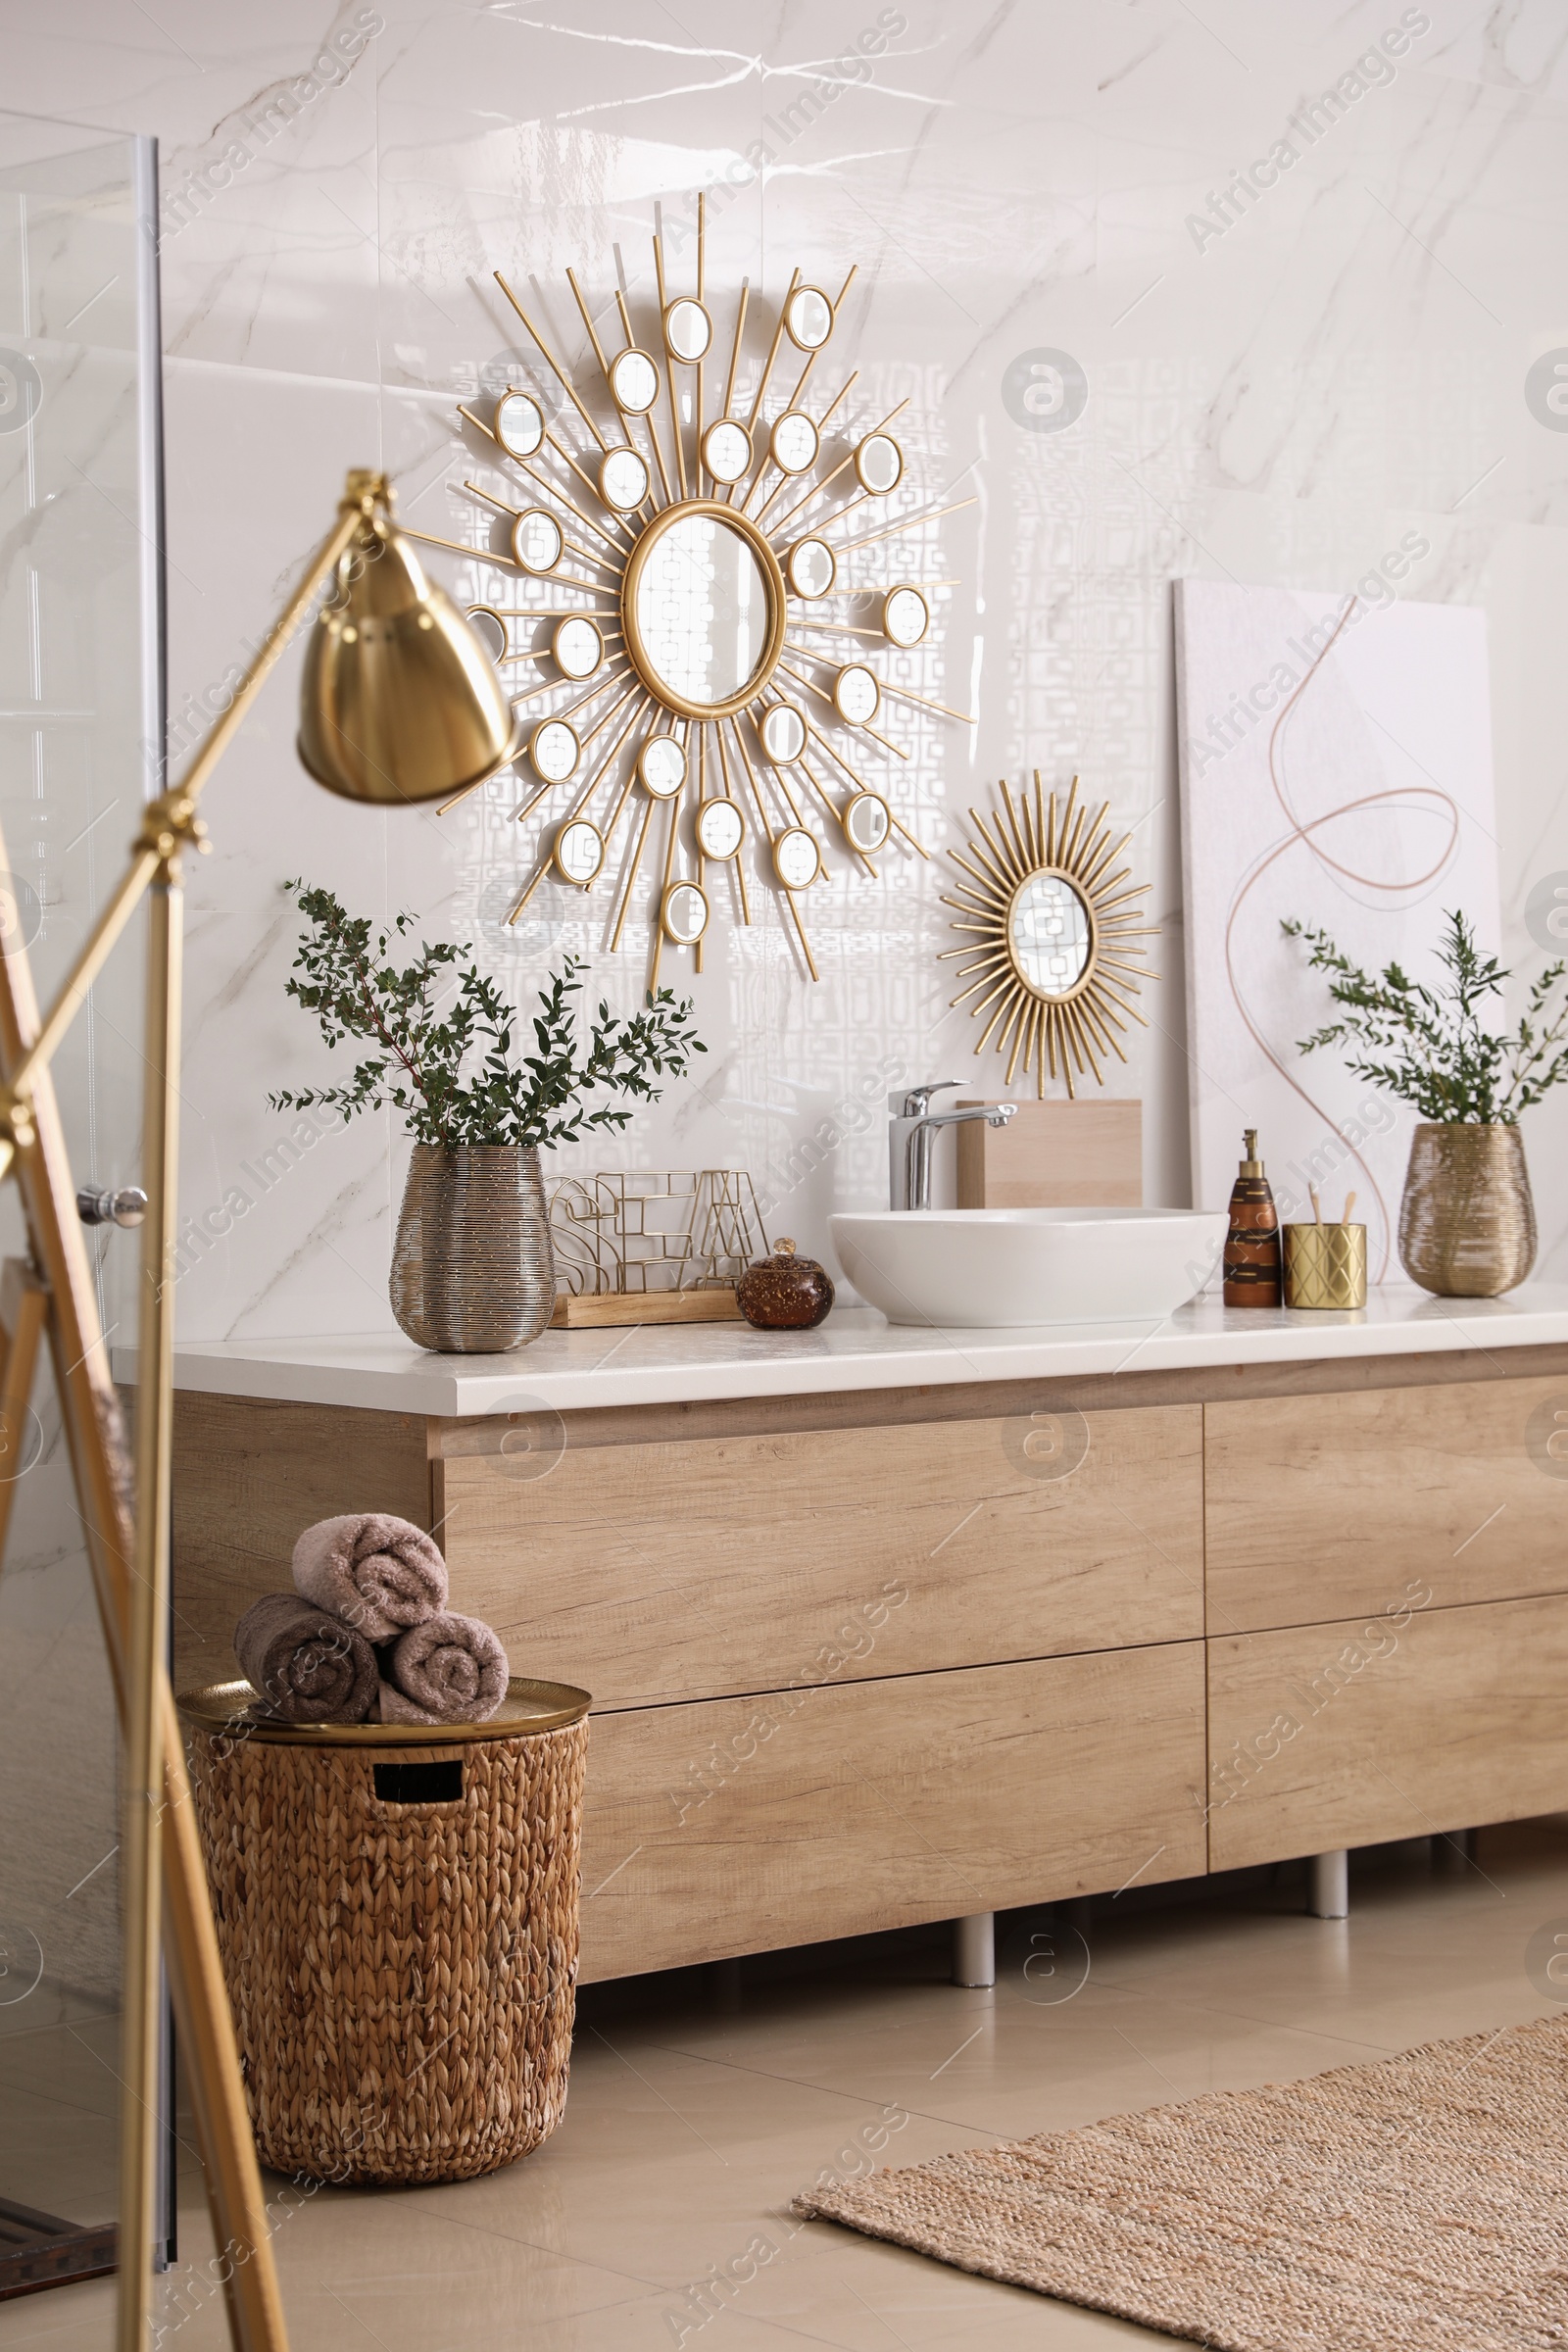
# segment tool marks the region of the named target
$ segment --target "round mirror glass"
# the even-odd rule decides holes
[[[564,880],[578,886],[587,886],[598,874],[604,862],[604,843],[597,829],[585,819],[568,820],[557,834],[553,854],[554,861]]]
[[[607,506],[618,513],[630,512],[643,503],[649,492],[649,475],[647,466],[640,455],[628,447],[618,447],[608,451],[601,462],[599,476],[601,494]]]
[[[672,356],[683,363],[693,364],[705,356],[711,341],[711,321],[704,306],[689,298],[681,298],[669,304],[664,317],[664,333],[667,346]]]
[[[555,628],[552,639],[552,650],[557,665],[566,677],[575,680],[587,679],[598,668],[603,658],[604,646],[600,632],[592,620],[580,615],[572,615],[562,619]]]
[[[929,625],[929,609],[922,594],[910,585],[899,585],[890,590],[885,597],[883,609],[883,630],[890,641],[901,647],[912,647],[923,639]]]
[[[514,559],[521,569],[533,575],[544,575],[555,569],[564,552],[564,536],[562,527],[553,514],[539,507],[522,511],[515,518],[511,534]]]
[[[529,739],[528,754],[531,765],[542,781],[553,783],[567,780],[575,770],[580,755],[580,744],[572,727],[561,719],[548,719],[536,726]]]
[[[792,762],[801,757],[807,741],[807,729],[803,714],[794,704],[783,702],[768,707],[760,721],[760,735],[763,751],[770,760],[780,764]]]
[[[769,448],[773,462],[781,472],[790,475],[805,471],[815,463],[818,450],[817,427],[810,417],[800,412],[786,412],[776,419],[770,434]]]
[[[819,538],[808,537],[799,542],[789,551],[785,567],[789,586],[794,593],[806,599],[820,599],[831,592],[836,575],[836,561],[830,546]]]
[[[869,436],[858,445],[855,455],[856,471],[862,486],[868,492],[879,495],[890,492],[901,480],[904,466],[903,453],[898,443],[889,435],[876,433]]]
[[[785,314],[786,330],[798,349],[812,351],[822,348],[832,333],[834,322],[834,310],[826,295],[816,287],[801,287],[790,297]]]
[[[744,837],[744,819],[738,806],[728,799],[716,798],[706,801],[699,811],[696,824],[697,842],[705,857],[711,860],[724,861],[737,855]]]
[[[792,891],[806,888],[815,880],[820,869],[820,853],[815,838],[802,828],[788,828],[774,842],[774,866],[779,882]]]
[[[733,419],[719,419],[710,426],[704,434],[702,447],[704,467],[714,482],[725,485],[739,481],[751,467],[753,454],[751,440],[745,427]]]
[[[611,364],[610,378],[612,397],[621,411],[635,415],[645,415],[653,406],[658,396],[659,376],[656,363],[649,354],[635,346],[621,352]]]
[[[847,839],[858,852],[868,853],[880,849],[887,841],[891,828],[891,815],[886,804],[875,792],[863,791],[853,796],[843,810],[842,823]]]
[[[685,780],[687,769],[686,754],[682,745],[672,735],[660,735],[647,739],[639,754],[637,763],[639,776],[650,794],[659,799],[670,798],[679,792]]]
[[[676,945],[691,945],[701,938],[708,924],[709,906],[705,893],[694,882],[683,881],[672,884],[665,894],[662,914],[662,925],[667,937]]]
[[[507,453],[516,459],[525,459],[536,453],[543,443],[545,428],[544,416],[539,403],[526,393],[508,390],[497,402],[494,416],[494,429],[497,440]]]
[[[479,639],[491,661],[498,665],[508,657],[509,635],[506,623],[502,616],[489,608],[477,606],[468,609],[467,615]]]
[[[1056,999],[1069,995],[1083,977],[1092,954],[1093,936],[1088,908],[1076,890],[1061,876],[1041,869],[1026,876],[1014,894],[1007,916],[1007,939],[1010,957],[1023,982],[1038,996]]]
[[[840,715],[849,725],[865,725],[877,714],[880,699],[880,690],[874,674],[862,665],[853,663],[839,672],[833,686],[833,701]]]
[[[768,662],[774,615],[772,591],[758,555],[743,529],[717,515],[674,508],[662,529],[657,526],[643,539],[630,618],[648,682],[676,699],[676,707],[701,711],[733,704],[760,677]]]

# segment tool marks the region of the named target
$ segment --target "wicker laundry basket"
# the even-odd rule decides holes
[[[262,2160],[280,2171],[342,2182],[431,2182],[483,2175],[534,2149],[557,2126],[564,2106],[577,1977],[580,1825],[589,1695],[568,1687],[513,1678],[501,1711],[481,1726],[270,1726],[250,1720],[255,1695],[247,1683],[219,1685],[183,1697],[197,1813],[253,2124]]]

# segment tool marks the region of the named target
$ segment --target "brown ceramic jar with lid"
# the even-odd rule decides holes
[[[773,1254],[753,1263],[736,1283],[736,1298],[742,1313],[753,1327],[763,1330],[809,1330],[822,1322],[834,1303],[835,1290],[831,1279],[819,1262],[798,1254],[795,1240],[784,1236],[775,1242]]]

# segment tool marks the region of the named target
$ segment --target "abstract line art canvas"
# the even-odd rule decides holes
[[[1397,959],[1415,978],[1440,978],[1432,957],[1446,911],[1458,907],[1474,924],[1483,948],[1498,947],[1500,928],[1485,614],[1478,609],[1400,602],[1396,595],[1322,594],[1188,578],[1175,584],[1177,708],[1182,804],[1192,1163],[1195,1205],[1222,1206],[1233,1183],[1245,1126],[1256,1126],[1282,1220],[1311,1216],[1308,1184],[1321,1186],[1324,1217],[1339,1216],[1353,1190],[1373,1281],[1402,1280],[1396,1248],[1399,1200],[1415,1113],[1353,1077],[1334,1048],[1302,1056],[1298,1042],[1332,1017],[1323,975],[1308,972],[1303,946],[1281,931],[1285,916],[1324,927],[1350,958],[1372,970]]]

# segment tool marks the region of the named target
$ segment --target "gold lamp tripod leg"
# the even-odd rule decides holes
[[[196,2116],[231,2340],[237,2352],[287,2352],[287,2338],[260,2177],[190,1796],[181,1734],[162,1651],[168,1597],[172,1401],[172,1298],[169,1276],[175,1224],[181,929],[180,849],[201,839],[194,802],[321,583],[368,523],[369,497],[349,497],[228,709],[201,747],[182,784],[148,806],[127,872],[110,899],[47,1017],[42,1018],[24,947],[0,954],[0,1171],[18,1178],[34,1259],[29,1286],[46,1291],[47,1315],[34,1297],[0,1300],[9,1339],[0,1372],[7,1465],[25,1405],[26,1357],[45,1326],[125,1744],[124,1961],[117,2352],[146,2352],[150,2312],[159,2050],[160,1923],[168,1928],[171,1985]],[[50,1071],[50,1058],[144,892],[150,893],[143,1143],[149,1207],[142,1234],[135,1489]]]

